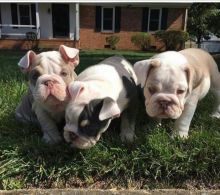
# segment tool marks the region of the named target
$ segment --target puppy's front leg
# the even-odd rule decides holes
[[[38,107],[35,108],[35,112],[37,116],[37,117],[42,129],[43,133],[43,141],[50,144],[54,144],[59,142],[62,141],[62,137],[60,135],[57,127],[55,123],[51,118],[42,108]]]
[[[186,138],[188,137],[188,133],[190,125],[192,119],[197,106],[198,100],[198,96],[194,95],[190,99],[189,98],[187,103],[185,103],[185,107],[181,116],[175,121],[174,130],[174,135],[176,134],[180,136],[182,138]]]
[[[132,100],[132,105],[123,112],[121,118],[121,129],[120,136],[122,141],[125,142],[133,142],[135,138],[135,125],[136,117],[138,110],[136,100],[134,103]]]

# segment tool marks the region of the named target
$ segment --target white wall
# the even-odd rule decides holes
[[[40,26],[41,38],[44,39],[49,39],[53,38],[53,34],[52,21],[52,11],[51,4],[49,3],[39,3],[39,10],[40,22]],[[48,9],[50,9],[50,13],[48,13]]]

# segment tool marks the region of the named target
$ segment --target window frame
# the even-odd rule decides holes
[[[101,32],[111,33],[115,32],[115,7],[109,6],[104,6],[103,8],[102,6],[101,17]],[[112,25],[112,30],[104,30],[104,9],[106,9],[107,8],[111,8],[113,10]]]
[[[160,30],[161,30],[162,16],[162,8],[149,8],[148,19],[148,28],[147,26],[148,32],[154,32]],[[150,19],[151,15],[151,10],[159,10],[159,18],[158,29],[153,31],[151,30],[150,29],[150,25],[151,17]]]
[[[18,24],[21,25],[26,25],[28,24],[21,24],[20,17],[21,17],[20,12],[20,7],[21,5],[25,5],[29,7],[29,22],[31,23],[27,25],[33,25],[32,24],[32,15],[31,4],[25,3],[18,3],[17,6],[17,10]]]

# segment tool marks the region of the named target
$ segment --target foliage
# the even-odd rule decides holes
[[[111,35],[111,36],[106,37],[106,41],[108,45],[109,44],[111,49],[116,49],[116,44],[119,42],[120,38],[120,37],[115,35]]]
[[[182,31],[170,30],[168,31],[162,30],[155,32],[155,37],[158,38],[164,42],[167,51],[168,50],[178,50],[182,49],[184,44],[189,38],[189,34],[186,32]]]
[[[149,50],[150,46],[150,36],[152,36],[148,33],[140,32],[135,34],[131,37],[131,41],[137,48],[138,46],[141,50],[145,51]]]
[[[217,4],[215,3],[195,3],[190,7],[188,17],[189,15],[188,22],[188,30],[189,34],[196,37],[197,41],[198,47],[200,47],[201,42],[204,37],[211,33],[219,33],[220,17],[220,9],[219,9]]]
[[[162,126],[158,127],[152,127],[147,130],[144,126],[148,125],[150,122],[145,113],[144,106],[140,107],[140,112],[137,118],[136,133],[136,141],[130,145],[121,143],[117,126],[112,125],[110,129],[104,133],[99,142],[92,148],[88,150],[74,150],[70,148],[68,144],[62,143],[54,146],[50,146],[41,142],[42,132],[37,126],[25,125],[19,123],[15,120],[14,113],[15,107],[19,103],[21,95],[26,91],[26,77],[20,73],[16,65],[25,52],[0,51],[1,70],[0,75],[0,189],[35,188],[81,188],[85,187],[94,188],[118,188],[146,189],[153,188],[188,188],[192,189],[199,188],[220,188],[220,120],[210,118],[211,104],[214,100],[214,96],[210,94],[205,99],[201,101],[197,109],[190,128],[190,136],[188,140],[173,139],[170,135],[169,129],[173,126],[173,121],[163,121]],[[124,55],[127,59],[133,63],[136,61],[150,58],[154,53],[145,52],[104,50],[82,50],[80,54],[80,65],[76,68],[79,72],[87,67],[100,61],[107,57],[117,54]]]

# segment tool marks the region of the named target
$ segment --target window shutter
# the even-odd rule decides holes
[[[36,9],[35,4],[31,4],[31,15],[32,21],[32,25],[36,25]],[[33,29],[36,29],[36,27],[33,27]]]
[[[121,7],[115,7],[115,32],[120,32],[121,20]]]
[[[144,9],[143,7],[142,20],[142,30],[143,32],[147,32],[148,30],[148,17],[149,13],[148,15],[149,11],[149,9],[150,8],[146,7]]]
[[[17,25],[18,24],[17,9],[17,4],[15,3],[11,3],[11,10],[12,24]],[[17,27],[12,27],[15,28],[19,28]]]
[[[162,8],[162,13],[161,18],[162,16],[161,21],[161,30],[166,30],[167,28],[168,13],[168,8]]]
[[[96,18],[94,19],[96,19],[95,23],[96,21],[95,26],[95,30],[96,32],[100,32],[101,30],[101,6],[96,6]]]

